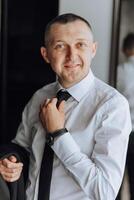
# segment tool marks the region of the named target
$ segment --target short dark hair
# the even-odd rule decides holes
[[[44,39],[45,45],[46,46],[48,42],[49,32],[52,25],[56,23],[62,24],[66,24],[70,22],[73,22],[77,20],[81,20],[81,21],[85,22],[91,31],[92,33],[92,28],[90,24],[87,20],[80,16],[72,13],[68,13],[60,15],[57,16],[48,23],[45,29],[44,35]]]
[[[134,48],[134,33],[130,33],[124,38],[122,48],[124,51],[127,50],[133,50]]]

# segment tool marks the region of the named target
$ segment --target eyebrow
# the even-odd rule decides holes
[[[90,40],[79,38],[75,40],[78,41],[87,41],[88,42]],[[58,40],[54,42],[58,43],[59,42],[65,42],[66,44],[66,41],[62,40]],[[53,43],[54,41],[50,42]]]
[[[76,40],[79,41],[87,41],[88,42],[90,40],[86,39],[79,38],[79,39]]]

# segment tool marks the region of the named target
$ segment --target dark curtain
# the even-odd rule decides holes
[[[40,48],[43,43],[43,35],[46,24],[54,17],[58,14],[58,1],[56,0],[52,2],[48,0],[18,0],[2,0],[1,39],[0,50],[1,48],[0,55],[1,55],[0,60],[0,92],[1,96],[0,103],[0,143],[7,142],[11,140],[15,136],[17,128],[20,122],[21,118],[21,113],[25,105],[28,101],[34,92],[41,87],[51,82],[55,81],[55,75],[52,71],[50,67],[43,60],[40,55]]]

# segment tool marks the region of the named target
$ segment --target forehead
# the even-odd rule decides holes
[[[80,39],[93,40],[93,35],[91,30],[85,22],[80,20],[76,20],[76,21],[65,23],[67,24],[56,23],[51,26],[49,34],[49,39],[52,40],[63,40],[67,38],[69,39],[70,38],[75,39],[73,38],[77,39],[75,40]]]

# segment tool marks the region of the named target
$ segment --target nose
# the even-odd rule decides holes
[[[75,59],[77,55],[77,50],[73,47],[69,46],[71,47],[68,47],[66,57],[68,61],[75,61]]]

